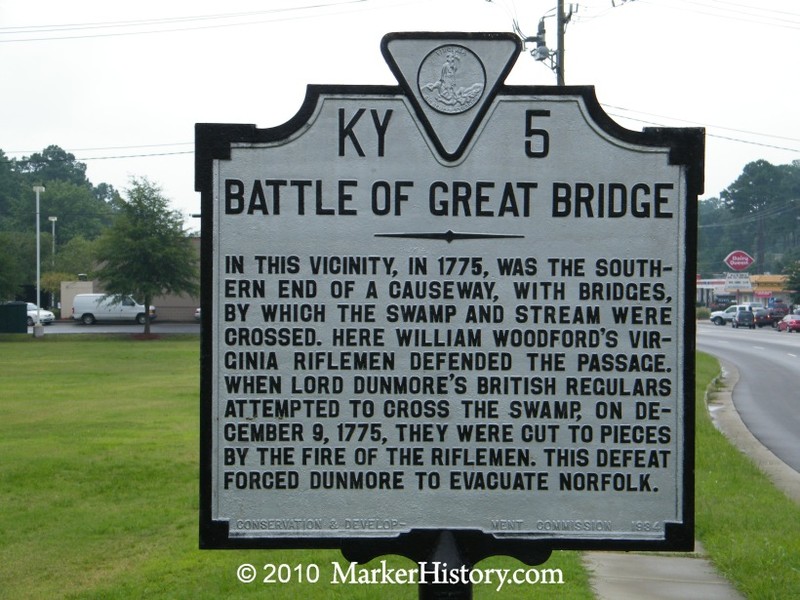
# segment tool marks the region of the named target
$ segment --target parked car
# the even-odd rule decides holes
[[[195,311],[194,315],[194,319],[197,321],[200,321],[201,317],[201,309],[199,306]]]
[[[788,314],[778,323],[777,327],[778,331],[796,332],[800,332],[800,314]]]
[[[754,312],[746,308],[740,307],[732,319],[732,327],[737,328],[742,327],[746,327],[754,330],[756,326]]]
[[[33,326],[37,318],[37,312],[41,323],[44,324],[51,324],[55,319],[55,315],[51,311],[43,309],[39,309],[36,304],[27,301],[27,326]]]

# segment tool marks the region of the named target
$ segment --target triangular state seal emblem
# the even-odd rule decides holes
[[[384,57],[413,106],[417,116],[442,158],[451,161],[458,160],[463,154],[501,86],[521,51],[521,42],[516,35],[509,33],[419,33],[390,33],[383,38],[381,48]]]

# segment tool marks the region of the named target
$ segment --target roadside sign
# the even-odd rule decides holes
[[[725,264],[733,270],[736,271],[741,271],[746,269],[754,263],[755,259],[744,251],[737,250],[730,253],[724,260]]]
[[[201,547],[337,547],[354,543],[395,550],[419,532],[452,531],[472,536],[485,551],[521,555],[521,547],[689,550],[693,544],[693,371],[696,199],[702,188],[702,129],[623,130],[602,111],[591,87],[516,87],[503,84],[521,48],[513,34],[387,34],[381,49],[400,86],[311,86],[300,112],[282,127],[261,130],[252,125],[197,124],[196,187],[202,194],[202,266]]]
[[[724,290],[727,292],[752,292],[753,290],[752,282],[749,274],[745,273],[727,273],[725,283]]]

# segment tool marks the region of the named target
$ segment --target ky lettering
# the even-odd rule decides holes
[[[367,108],[359,108],[354,115],[347,120],[345,109],[339,108],[338,155],[345,156],[348,141],[360,158],[366,156],[362,145],[357,135],[366,136],[370,130],[365,131],[365,126],[358,127],[360,119],[364,116]],[[385,149],[385,138],[388,125],[393,113],[392,109],[385,111],[382,117],[376,109],[369,110],[377,139],[377,157],[383,157]]]

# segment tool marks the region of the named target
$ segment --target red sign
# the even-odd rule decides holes
[[[741,271],[746,269],[753,264],[754,260],[750,255],[743,251],[739,250],[730,253],[724,260],[725,264],[735,271]]]

